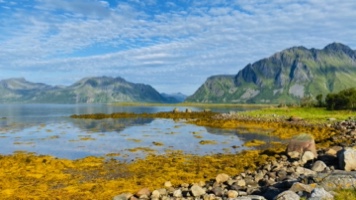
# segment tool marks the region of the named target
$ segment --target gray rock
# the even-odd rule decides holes
[[[215,187],[211,190],[212,192],[213,193],[217,196],[221,196],[225,193],[224,192],[223,188],[219,187]]]
[[[315,176],[313,178],[316,183],[325,189],[325,190],[330,191],[342,188],[345,189],[353,189],[356,184],[356,171],[348,172],[346,171],[336,170],[330,173],[319,173]]]
[[[312,167],[312,170],[317,172],[321,172],[325,170],[327,166],[323,161],[319,160],[315,162]]]
[[[296,169],[296,173],[302,175],[302,174],[307,176],[311,175],[315,175],[316,173],[316,172],[306,168],[298,166]]]
[[[123,193],[121,194],[114,197],[113,196],[113,200],[126,200],[131,199],[129,198],[133,196],[133,194],[129,193]]]
[[[313,190],[315,188],[309,185],[304,184],[299,182],[295,182],[297,183],[294,183],[290,189],[288,189],[296,193],[299,192],[304,192],[311,193]]]
[[[286,151],[289,156],[290,153],[295,151],[299,153],[299,155],[301,155],[306,151],[311,151],[314,155],[314,157],[317,157],[315,142],[312,135],[308,134],[299,134],[291,139],[287,147],[287,149]]]
[[[193,185],[190,189],[194,197],[198,197],[205,194],[206,193],[204,189],[198,185]]]
[[[346,148],[343,150],[338,152],[337,156],[339,161],[339,165],[340,169],[342,169],[346,171],[349,171],[356,170],[356,150],[352,148]]]
[[[323,188],[315,188],[312,193],[310,198],[307,200],[332,200],[334,199],[333,195],[332,195]]]
[[[295,192],[288,190],[289,191],[285,191],[281,193],[274,198],[274,200],[298,200],[300,199],[299,194],[298,196]]]
[[[267,199],[262,196],[254,195],[249,195],[247,196],[238,197],[235,199],[240,200],[265,200]]]

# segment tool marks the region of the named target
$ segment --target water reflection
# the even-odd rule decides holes
[[[187,153],[202,154],[232,152],[244,149],[243,143],[251,138],[255,139],[261,136],[254,134],[239,134],[238,130],[226,130],[201,127],[185,123],[185,121],[175,121],[168,119],[144,119],[140,118],[130,119],[116,119],[92,120],[72,119],[67,116],[74,114],[127,112],[143,113],[169,111],[174,107],[142,107],[138,106],[132,107],[116,107],[105,105],[46,105],[41,104],[25,105],[11,104],[13,105],[0,105],[0,154],[10,154],[16,151],[27,151],[73,159],[80,158],[87,156],[97,156],[114,155],[119,159],[127,160],[144,156],[147,152],[163,153],[167,150],[182,150]],[[241,146],[237,150],[232,148],[232,146]],[[189,108],[193,110],[198,110],[201,108]],[[186,108],[178,108],[183,111]],[[215,144],[208,143],[213,141]],[[223,108],[219,108],[221,112]]]

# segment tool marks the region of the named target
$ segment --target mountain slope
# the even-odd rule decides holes
[[[85,78],[67,87],[54,87],[43,84],[33,83],[29,82],[24,79],[8,79],[0,82],[0,91],[1,93],[0,102],[15,102],[38,103],[99,103],[122,102],[158,102],[163,103],[169,101],[158,93],[155,89],[148,85],[131,83],[119,77],[117,78],[103,77],[97,77]]]
[[[356,86],[356,52],[343,44],[337,43],[333,43],[320,50],[316,49],[308,49],[304,47],[295,47],[284,50],[275,54],[270,57],[258,61],[245,67],[234,76],[217,76],[211,77],[191,96],[185,101],[194,102],[237,103],[298,103],[300,99],[306,96],[314,97],[319,94],[326,94],[332,92],[337,92],[343,89]]]

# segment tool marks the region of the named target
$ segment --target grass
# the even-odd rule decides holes
[[[259,118],[263,119],[282,118],[287,118],[291,116],[296,116],[301,118],[309,123],[324,123],[328,122],[328,119],[333,118],[337,120],[344,120],[350,117],[356,117],[356,113],[352,111],[329,111],[324,108],[303,108],[299,107],[287,108],[276,108],[265,108],[257,110],[253,110],[239,113],[241,115]]]

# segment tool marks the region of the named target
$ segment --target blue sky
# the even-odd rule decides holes
[[[112,0],[108,1],[86,0],[0,0],[0,79],[23,77],[30,81],[46,83],[52,85],[69,85],[87,76],[119,76],[131,82],[149,84],[159,91],[168,93],[181,92],[189,95],[195,92],[198,88],[209,76],[221,74],[235,74],[246,65],[289,47],[298,46],[321,48],[332,42],[340,42],[356,49],[356,1],[352,0],[207,0]]]

